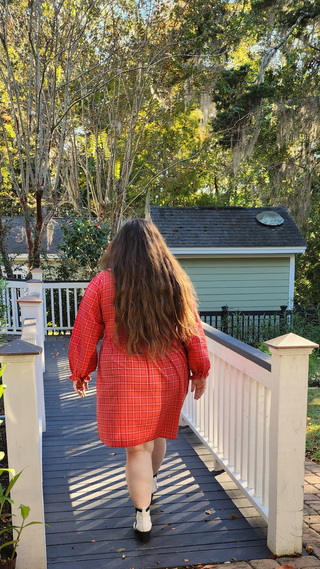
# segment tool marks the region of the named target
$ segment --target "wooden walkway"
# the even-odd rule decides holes
[[[46,360],[45,387],[47,430],[44,436],[43,461],[46,522],[52,527],[47,529],[47,547],[48,569],[133,569],[161,568],[249,559],[269,558],[270,552],[266,546],[266,525],[225,473],[215,476],[212,457],[188,427],[182,428],[176,441],[168,441],[168,449],[164,464],[159,474],[159,489],[152,506],[152,536],[149,544],[141,544],[136,540],[132,526],[134,519],[134,510],[127,491],[124,472],[125,450],[105,447],[98,439],[95,418],[95,398],[94,381],[91,382],[89,395],[84,399],[79,398],[72,389],[67,358],[68,340],[62,337],[49,337],[46,343]]]

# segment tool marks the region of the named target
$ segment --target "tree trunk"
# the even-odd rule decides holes
[[[42,232],[41,232],[43,224],[42,203],[43,190],[43,186],[44,180],[41,187],[37,189],[36,194],[36,215],[35,232],[33,242],[33,253],[32,266],[30,270],[34,268],[40,268],[40,254],[42,243]]]
[[[0,207],[0,255],[2,258],[2,262],[6,273],[8,278],[14,278],[12,265],[8,254],[6,241],[5,237],[6,233],[6,228],[4,228],[2,220],[2,212]],[[1,163],[0,165],[0,191],[1,191],[3,180],[1,169]],[[2,268],[1,270],[1,278],[2,276]]]
[[[8,279],[12,279],[14,278],[12,265],[8,254],[5,236],[6,231],[4,227],[3,228],[2,217],[2,213],[0,209],[0,254],[2,258],[2,262]]]

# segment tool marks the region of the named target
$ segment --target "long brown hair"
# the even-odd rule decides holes
[[[155,225],[143,219],[135,219],[126,222],[112,241],[102,258],[101,265],[103,270],[111,268],[115,278],[115,334],[117,341],[125,336],[127,351],[130,355],[146,352],[152,357],[165,354],[174,341],[187,342],[197,331],[196,295],[190,279],[170,252],[164,240]]]

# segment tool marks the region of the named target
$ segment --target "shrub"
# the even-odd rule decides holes
[[[73,277],[74,281],[74,272],[82,268],[82,278],[92,279],[100,269],[99,262],[108,242],[109,231],[109,227],[100,223],[95,220],[92,221],[84,216],[72,219],[62,227],[63,235],[59,247],[61,254],[60,278],[66,279],[68,275]]]

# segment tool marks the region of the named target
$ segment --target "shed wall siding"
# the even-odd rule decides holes
[[[200,310],[220,310],[222,306],[227,305],[230,310],[248,310],[252,309],[259,310],[279,310],[281,305],[287,305],[289,300],[289,269],[290,261],[289,257],[270,257],[268,258],[221,258],[217,259],[193,258],[182,258],[178,259],[181,265],[190,277],[195,287],[198,297]]]

